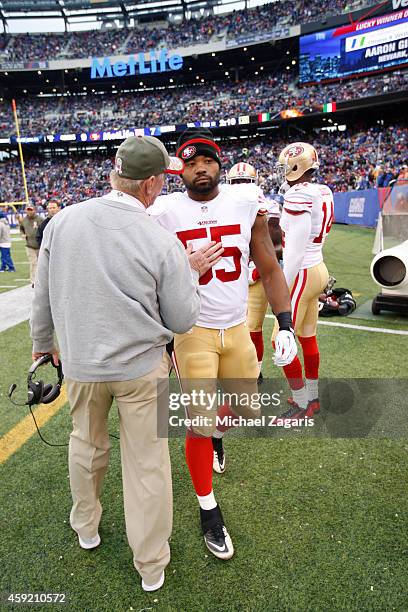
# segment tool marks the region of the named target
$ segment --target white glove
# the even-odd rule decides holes
[[[288,184],[286,180],[280,185],[278,192],[279,195],[284,196],[286,192],[290,189],[290,185]]]
[[[259,272],[258,271],[253,261],[249,261],[249,269],[248,282],[249,286],[254,285],[260,278]]]
[[[288,365],[293,361],[297,354],[297,346],[294,333],[290,331],[284,330],[278,331],[275,341],[275,354],[274,361],[275,365],[279,366],[283,366]]]

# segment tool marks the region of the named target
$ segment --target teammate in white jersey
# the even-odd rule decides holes
[[[318,298],[328,283],[329,275],[323,260],[323,246],[332,224],[334,216],[333,194],[328,186],[310,182],[315,171],[319,166],[318,156],[314,147],[307,143],[297,142],[286,147],[279,156],[278,170],[282,172],[286,182],[286,190],[280,224],[282,229],[283,261],[284,274],[291,291],[292,309],[296,335],[302,347],[304,363],[305,384],[300,360],[297,356],[284,370],[292,391],[291,407],[285,416],[296,419],[306,416],[310,417],[320,411],[318,392],[318,377],[320,358],[316,336],[318,313]],[[279,329],[275,326],[274,337]]]
[[[190,332],[175,337],[175,360],[183,391],[204,390],[209,393],[215,393],[217,380],[221,381],[223,390],[229,393],[257,393],[257,357],[246,323],[248,288],[248,263],[250,254],[258,267],[268,299],[279,320],[280,328],[276,342],[275,363],[280,366],[290,363],[296,355],[296,343],[291,328],[292,324],[289,291],[277,260],[268,232],[262,191],[255,185],[219,185],[221,169],[220,150],[209,130],[188,129],[180,137],[177,154],[185,163],[183,182],[187,190],[159,198],[149,210],[162,226],[177,234],[186,247],[196,250],[212,241],[216,244],[221,242],[224,249],[221,260],[200,277],[201,311],[197,324]],[[234,424],[237,416],[256,417],[258,412],[239,400],[218,408],[217,419],[211,417],[208,404],[190,406],[187,415],[193,419],[204,417],[200,423],[187,430],[186,441],[186,459],[200,507],[201,526],[207,547],[218,558],[229,559],[234,551],[231,539],[225,527],[221,511],[215,499],[212,486],[213,448],[211,436],[215,433],[221,435]]]
[[[252,259],[249,264],[249,278],[248,307],[247,320],[251,338],[256,350],[259,370],[258,383],[263,382],[262,369],[261,371],[264,352],[263,332],[262,329],[268,305],[268,301],[265,292],[259,273]],[[280,260],[282,255],[281,232],[279,224],[280,214],[280,208],[278,202],[273,199],[265,200],[265,208],[267,212],[268,226],[270,236],[273,243],[278,261]],[[234,185],[246,183],[253,183],[258,184],[258,172],[250,163],[240,162],[231,167],[227,175],[227,183]],[[215,465],[217,460],[215,452]]]

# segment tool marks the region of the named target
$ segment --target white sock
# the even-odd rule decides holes
[[[305,381],[307,392],[309,402],[318,399],[318,379],[307,379],[307,377]]]
[[[197,495],[197,497],[200,507],[204,510],[210,510],[216,507],[217,505],[213,491],[211,491],[211,493],[205,496],[201,496]]]
[[[262,363],[264,362],[260,361],[258,363],[259,372],[261,372],[262,368]]]
[[[308,396],[307,392],[306,387],[302,387],[301,389],[297,390],[292,390],[292,393],[293,399],[298,405],[301,409],[305,409],[307,408],[308,400]]]
[[[222,432],[217,429],[216,429],[212,435],[212,437],[219,439],[223,438],[223,437],[225,433],[226,432]]]

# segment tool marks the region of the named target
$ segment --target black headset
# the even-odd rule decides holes
[[[31,406],[42,403],[47,405],[57,399],[60,394],[64,376],[60,360],[56,366],[50,353],[42,356],[32,364],[28,372],[27,381],[28,392],[27,401],[22,404],[18,404],[12,400],[12,395],[17,386],[14,382],[10,387],[8,395],[13,404],[18,405],[26,405]],[[42,380],[34,380],[36,376],[36,371],[39,367],[50,362],[57,371],[58,381],[56,384],[49,383],[45,384]]]
[[[33,419],[39,436],[43,442],[49,446],[56,447],[67,447],[68,443],[60,444],[54,444],[47,441],[43,436],[38,426],[32,407],[37,404],[48,404],[57,399],[60,394],[64,378],[61,361],[55,366],[51,353],[42,356],[32,364],[28,372],[27,381],[28,392],[27,401],[21,404],[12,400],[12,395],[17,386],[15,383],[10,386],[8,396],[13,405],[22,406],[28,405],[31,415]],[[50,362],[57,371],[58,381],[55,385],[50,383],[45,384],[42,380],[35,380],[36,376],[36,371],[39,367]],[[108,434],[111,438],[119,439],[116,435]]]

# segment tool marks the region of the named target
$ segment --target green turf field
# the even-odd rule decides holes
[[[0,293],[28,284],[30,282],[29,271],[29,266],[25,251],[25,242],[21,239],[20,239],[18,234],[12,234],[12,238],[11,255],[17,272],[11,273],[8,272],[0,274]]]
[[[70,602],[60,610],[107,611],[145,610],[198,612],[215,611],[408,611],[407,498],[408,443],[406,439],[294,439],[283,434],[272,439],[226,437],[227,471],[223,476],[215,475],[215,489],[237,552],[232,560],[223,563],[206,552],[199,530],[197,505],[183,457],[183,439],[170,440],[174,487],[174,529],[172,539],[172,561],[166,573],[166,585],[156,593],[144,594],[133,566],[124,530],[119,447],[117,440],[112,440],[111,462],[102,498],[104,512],[100,528],[102,547],[89,553],[80,549],[68,522],[70,502],[66,449],[49,449],[35,435],[0,468],[1,547],[0,592],[66,592]],[[321,376],[371,378],[376,385],[380,378],[406,377],[406,349],[408,337],[319,325],[319,339],[322,358]],[[373,230],[336,226],[326,247],[326,260],[339,285],[352,288],[361,304],[377,291],[368,274]],[[12,407],[5,399],[6,388],[13,381],[20,382],[20,393],[24,386],[24,373],[31,360],[27,322],[0,334],[0,437],[27,414],[26,409]],[[52,442],[64,442],[69,434],[70,422],[66,406],[42,430]],[[377,322],[341,319],[346,322],[408,331],[406,320],[387,324],[379,318]],[[280,376],[267,353],[263,370],[265,375]],[[406,421],[406,406],[390,403],[389,410],[398,410]],[[117,434],[117,417],[112,409],[110,430]],[[267,347],[273,320],[266,320],[265,339]],[[20,609],[0,605],[0,610]],[[41,611],[51,607],[36,606]]]

